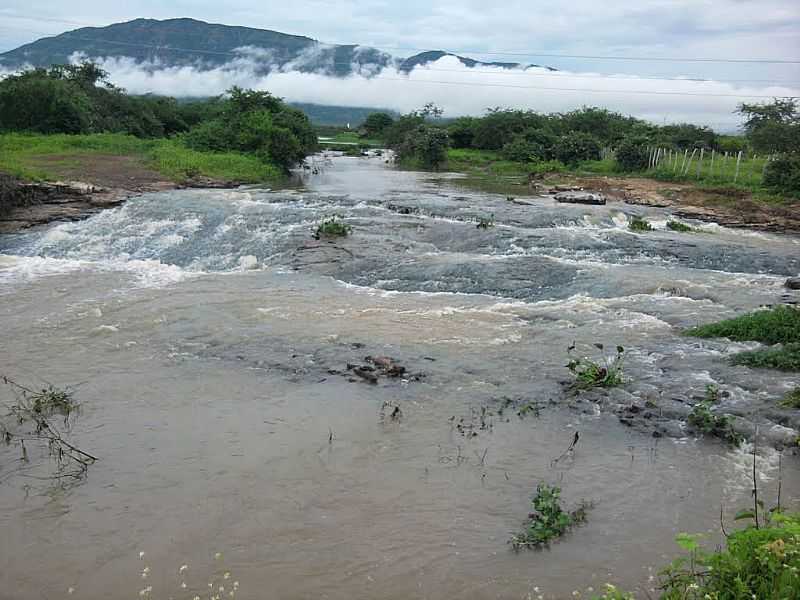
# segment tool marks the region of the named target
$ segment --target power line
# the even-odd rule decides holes
[[[632,61],[647,62],[670,62],[756,64],[800,64],[800,58],[784,59],[727,58],[695,57],[690,58],[682,57],[650,57],[610,55],[604,55],[547,53],[504,51],[489,51],[473,49],[452,49],[447,52],[456,53],[465,53],[500,56],[535,57],[592,60]],[[105,27],[80,22],[51,18],[10,14],[11,18],[57,22],[88,27]],[[387,50],[407,50],[419,52],[440,51],[427,48],[422,48],[386,45],[382,46],[371,46],[372,48]]]

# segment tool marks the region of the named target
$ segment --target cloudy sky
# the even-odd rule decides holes
[[[602,105],[656,120],[688,119],[712,124],[731,123],[730,110],[739,101],[758,101],[758,96],[800,94],[800,3],[796,0],[641,0],[634,2],[585,0],[557,3],[534,0],[477,1],[473,0],[319,0],[266,3],[254,0],[171,0],[129,0],[124,3],[88,0],[79,3],[4,0],[0,13],[0,51],[83,25],[103,25],[140,17],[163,18],[188,16],[208,21],[270,29],[313,37],[329,43],[354,43],[382,48],[397,56],[408,56],[424,49],[446,49],[477,58],[546,64],[567,72],[558,79],[544,75],[523,78],[490,72],[460,73],[460,65],[445,63],[430,67],[437,72],[417,72],[415,85],[393,80],[389,72],[378,86],[357,78],[340,82],[287,76],[267,82],[244,81],[272,88],[292,100],[318,101],[379,104],[402,110],[425,98],[441,101],[450,114],[477,112],[491,105],[514,104],[544,110],[563,110],[584,104]],[[118,64],[118,81],[127,87],[166,91],[167,77],[147,81],[129,65]],[[193,84],[203,90],[229,83],[220,73]],[[681,77],[712,79],[713,83],[689,83],[653,79]],[[634,75],[644,80],[593,79],[598,75]],[[592,58],[610,56],[638,60],[615,60]],[[177,74],[191,83],[193,73],[184,73]],[[583,55],[583,59],[545,55]],[[735,62],[743,59],[780,62]]]

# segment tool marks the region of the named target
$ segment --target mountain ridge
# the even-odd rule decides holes
[[[84,56],[89,59],[128,58],[139,64],[163,67],[189,66],[202,70],[246,64],[258,74],[267,74],[274,71],[300,71],[343,77],[356,73],[370,77],[390,66],[406,73],[447,56],[456,57],[465,67],[488,66],[507,68],[524,67],[518,63],[485,62],[439,50],[424,51],[406,58],[397,58],[376,48],[351,44],[325,44],[313,38],[266,29],[211,23],[186,17],[163,20],[142,18],[100,27],[85,27],[42,38],[0,54],[0,66],[11,69],[27,66],[42,67],[70,62],[75,56]]]

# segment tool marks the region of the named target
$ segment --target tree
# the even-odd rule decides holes
[[[643,137],[636,137],[623,140],[616,150],[616,162],[619,170],[628,172],[645,170],[648,166],[649,156],[647,149],[648,140]]]
[[[403,142],[394,146],[398,156],[401,160],[418,160],[421,167],[433,169],[437,168],[446,161],[449,144],[449,135],[445,129],[424,124],[420,124],[414,129],[406,133]]]
[[[554,154],[555,158],[568,165],[574,165],[582,161],[599,159],[601,147],[599,141],[593,136],[589,134],[580,132],[571,132],[560,137],[554,147]]]
[[[362,126],[365,132],[368,137],[379,137],[394,123],[394,119],[387,113],[383,112],[376,112],[368,115]]]
[[[744,126],[745,133],[753,149],[759,152],[800,152],[800,109],[796,98],[776,98],[771,103],[749,104],[744,103],[740,104],[736,112],[746,117]]]

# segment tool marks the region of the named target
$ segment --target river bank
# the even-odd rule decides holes
[[[800,271],[797,236],[736,230],[687,219],[700,233],[667,230],[671,209],[612,202],[599,206],[560,204],[549,197],[529,198],[526,205],[456,186],[455,176],[389,169],[382,158],[335,156],[295,188],[177,189],[146,193],[81,221],[57,223],[0,237],[0,327],[11,342],[0,346],[3,375],[32,386],[41,379],[73,389],[81,407],[65,437],[98,458],[85,481],[52,490],[52,482],[16,476],[20,447],[0,445],[0,517],[4,534],[0,588],[19,600],[63,596],[70,587],[84,600],[107,598],[109,588],[137,592],[152,584],[154,597],[201,595],[209,582],[239,581],[242,596],[268,588],[282,598],[542,598],[590,597],[609,581],[642,597],[655,596],[657,570],[681,551],[673,540],[679,532],[708,531],[713,546],[720,510],[729,529],[739,508],[751,505],[753,446],[730,444],[688,428],[685,417],[713,384],[719,391],[713,410],[759,426],[758,463],[759,498],[774,499],[779,484],[787,511],[800,504],[800,459],[788,444],[793,415],[777,403],[797,382],[792,374],[732,365],[727,358],[757,344],[688,337],[686,329],[781,302],[786,278]],[[565,507],[592,501],[586,522],[543,551],[514,553],[508,540],[522,525],[539,482],[560,486]],[[570,395],[569,349],[599,360],[597,343],[625,349],[623,386]],[[338,214],[352,232],[334,240],[314,239],[316,224]],[[628,228],[634,217],[647,219],[655,229],[643,234]],[[28,444],[31,469],[48,457]]]
[[[450,150],[444,170],[461,174],[458,184],[472,189],[514,196],[525,196],[551,192],[556,188],[567,188],[602,194],[609,199],[630,204],[674,209],[676,215],[713,222],[730,227],[775,232],[800,232],[800,199],[779,196],[745,186],[699,184],[688,181],[662,181],[636,174],[626,175],[613,172],[613,163],[609,161],[588,161],[572,168],[562,165],[556,170],[548,170],[548,164],[530,166],[502,159],[496,152],[471,150]]]

